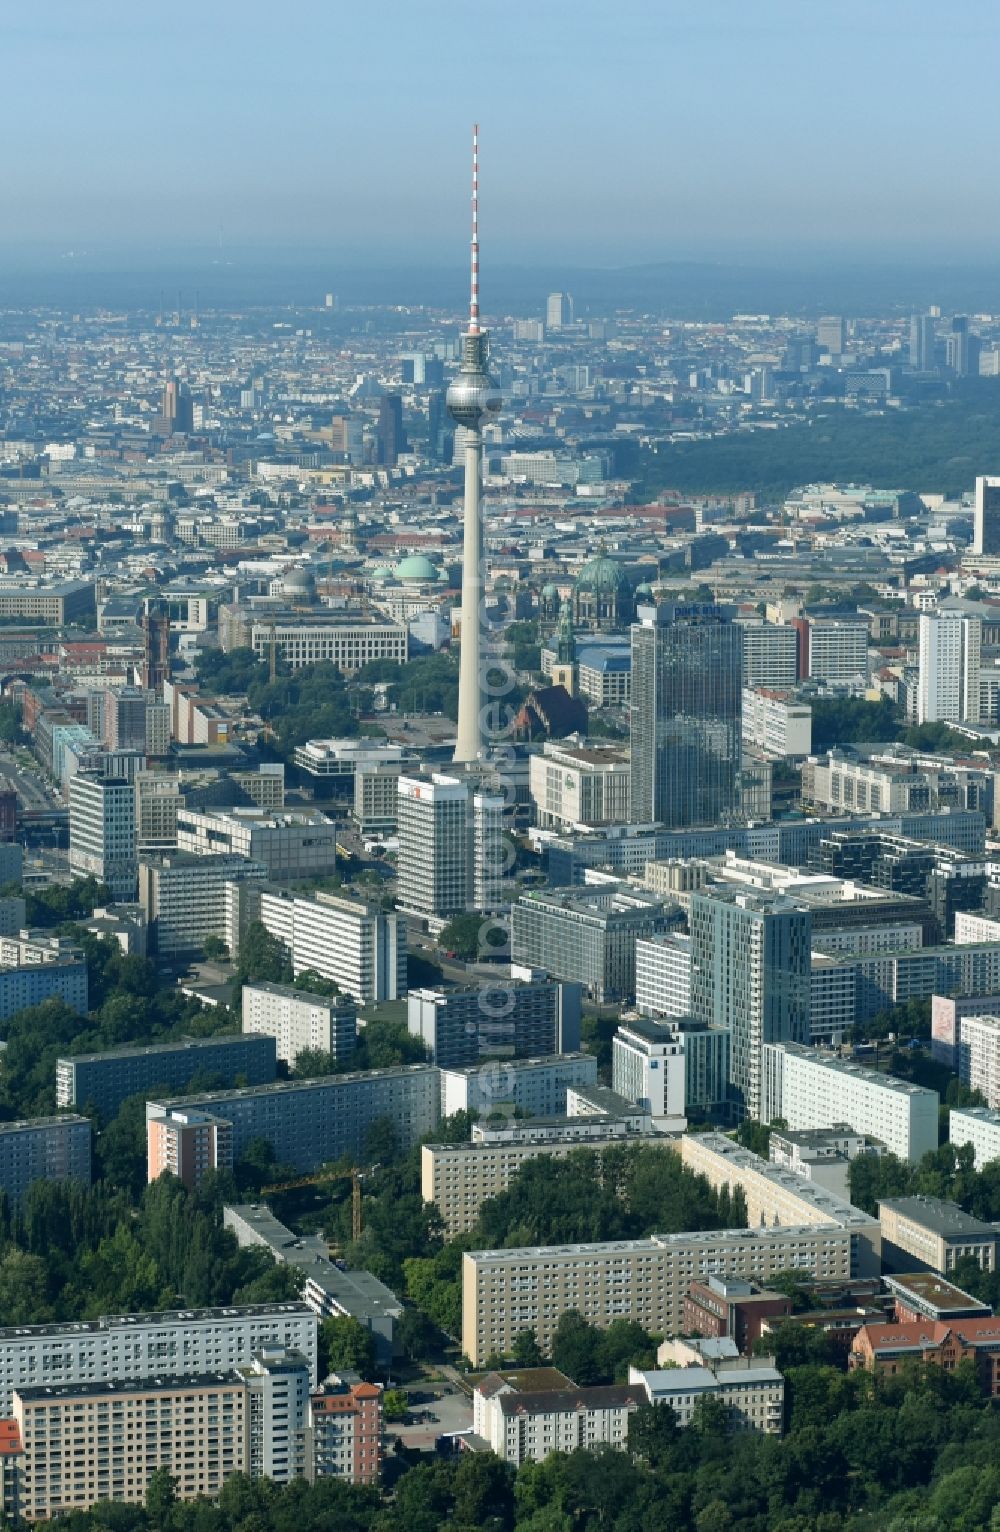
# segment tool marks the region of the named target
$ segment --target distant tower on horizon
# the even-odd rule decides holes
[[[500,393],[487,372],[488,340],[479,325],[478,148],[478,123],[473,129],[471,276],[469,327],[463,337],[460,373],[449,385],[445,402],[452,419],[466,430],[464,475],[463,558],[458,719],[455,763],[475,762],[483,752],[482,699],[482,605],[485,594],[484,546],[481,503],[482,418],[500,410]]]

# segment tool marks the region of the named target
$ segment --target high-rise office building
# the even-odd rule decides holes
[[[69,800],[69,863],[71,871],[82,876],[92,875],[108,886],[115,902],[127,902],[135,899],[138,873],[136,846],[135,785],[126,779],[77,773],[70,781]]]
[[[977,555],[1000,556],[1000,477],[980,476],[976,480],[974,524],[974,532],[972,550]]]
[[[978,343],[975,337],[970,335],[968,320],[966,316],[955,316],[952,320],[951,331],[947,338],[947,361],[950,371],[959,377],[967,376],[973,369],[971,364],[973,348],[976,352],[976,370],[978,370]]]
[[[188,385],[174,378],[167,381],[163,391],[161,409],[163,419],[171,433],[190,433],[193,429],[193,402]]]
[[[824,316],[817,321],[817,345],[828,351],[831,355],[839,356],[845,351],[846,337],[846,327],[844,319],[839,316]]]
[[[394,467],[407,446],[403,423],[401,396],[394,394],[384,394],[380,400],[377,430],[377,460],[380,466]]]
[[[430,777],[400,776],[397,782],[397,820],[400,845],[397,866],[399,907],[430,920],[443,921],[467,910],[492,911],[501,903],[505,853],[503,834],[503,798],[478,790],[454,777],[434,772]]]
[[[737,1113],[757,1118],[761,1109],[761,1053],[763,1044],[777,1042],[809,1043],[812,912],[798,908],[788,897],[766,892],[694,892],[690,909],[691,943],[691,1013],[710,1025],[727,1028],[731,1035],[730,1081],[732,1104]]]
[[[546,329],[553,330],[558,330],[573,323],[574,314],[573,299],[569,293],[553,292],[548,295],[546,306]]]
[[[982,638],[982,619],[957,608],[944,608],[934,612],[921,614],[919,624],[919,657],[917,715],[919,723],[944,720],[974,722],[980,721],[980,669]]]
[[[935,316],[929,313],[911,316],[910,326],[909,357],[911,367],[918,372],[930,372],[934,370],[935,360]]]
[[[143,689],[136,687],[105,688],[103,712],[103,738],[110,750],[129,750],[145,754],[147,739],[147,695]]]
[[[660,605],[651,616],[632,627],[631,752],[631,816],[634,823],[661,823],[670,828],[724,823],[738,809],[741,754],[741,721],[742,629],[728,619],[720,607],[709,605],[675,606]]]

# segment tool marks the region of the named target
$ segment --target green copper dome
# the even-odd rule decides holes
[[[415,554],[404,558],[396,567],[395,574],[397,579],[406,581],[423,582],[436,580],[438,576],[437,566],[425,555]]]
[[[575,587],[578,592],[600,593],[619,591],[631,594],[631,585],[622,566],[607,556],[599,555],[584,565],[575,583]]]

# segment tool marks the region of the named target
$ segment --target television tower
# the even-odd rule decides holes
[[[465,432],[463,547],[460,662],[457,741],[454,757],[456,763],[475,762],[483,752],[482,699],[482,607],[485,597],[484,543],[481,504],[482,423],[484,416],[498,412],[501,402],[499,391],[487,372],[488,342],[479,325],[478,153],[478,124],[473,128],[471,275],[469,327],[463,337],[461,371],[448,387],[446,402],[450,416]]]

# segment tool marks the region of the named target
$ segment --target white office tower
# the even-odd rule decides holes
[[[1000,477],[981,476],[976,478],[974,524],[972,551],[975,555],[1000,556]]]
[[[650,1113],[654,1127],[661,1131],[683,1132],[688,1124],[685,1114],[685,1053],[683,1039],[676,1029],[662,1022],[636,1019],[620,1026],[613,1039],[612,1068],[612,1087],[617,1093]]]
[[[573,323],[574,313],[572,296],[568,293],[558,292],[553,292],[548,295],[546,306],[546,329],[553,330],[558,330]]]
[[[482,754],[484,745],[482,665],[482,617],[485,598],[485,562],[481,505],[482,419],[500,410],[500,395],[487,371],[488,349],[487,337],[479,325],[478,149],[478,124],[473,133],[471,276],[469,327],[463,338],[461,369],[449,386],[446,398],[448,411],[458,427],[466,429],[464,465],[463,558],[458,723],[455,762],[473,762]]]
[[[72,872],[81,876],[91,875],[107,885],[115,902],[131,902],[136,896],[138,871],[136,845],[135,790],[133,783],[123,778],[98,776],[77,773],[70,781],[69,806],[70,835],[69,846],[69,865]]]
[[[968,615],[959,608],[943,608],[935,612],[922,614],[919,623],[918,722],[951,721],[979,722],[980,718],[980,662],[982,639],[982,625],[980,617]]]
[[[691,937],[677,933],[667,933],[659,936],[637,939],[635,946],[636,975],[635,986],[636,1007],[644,1017],[681,1017],[691,1015]]]
[[[431,922],[446,923],[451,917],[469,910],[488,912],[501,908],[507,849],[503,833],[503,799],[443,773],[425,777],[401,776],[398,780],[397,820],[399,843],[397,866],[397,895],[400,908]]]

